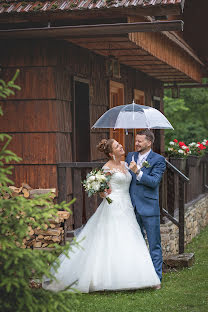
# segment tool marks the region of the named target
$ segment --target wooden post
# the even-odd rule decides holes
[[[88,219],[92,216],[95,211],[97,207],[97,196],[95,195],[89,198],[86,192],[85,193],[85,201],[86,217],[86,221],[88,221]]]
[[[184,191],[185,191],[184,185],[184,181],[179,177],[179,254],[184,253],[184,211],[185,195]]]
[[[57,166],[58,176],[58,203],[62,203],[60,202],[65,201],[67,200],[66,187],[66,169],[65,167],[61,167]]]
[[[167,170],[167,209],[169,213],[173,216],[174,216],[176,196],[175,191],[175,175],[173,171],[171,170]]]
[[[73,168],[73,197],[77,199],[76,200],[73,206],[74,223],[75,229],[82,226],[83,207],[83,195],[81,181],[82,181],[81,172],[81,168]]]
[[[88,197],[87,191],[86,193],[85,191],[84,197],[85,211],[85,217],[87,222],[88,220],[91,216],[92,216],[95,211],[97,207],[97,196],[95,195],[91,197]],[[85,177],[91,170],[91,168],[87,169],[86,168],[86,173]]]

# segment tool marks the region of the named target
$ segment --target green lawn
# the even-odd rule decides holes
[[[73,308],[75,312],[161,312],[208,312],[208,227],[192,241],[186,249],[186,252],[194,252],[196,260],[193,267],[172,273],[166,273],[163,278],[162,289],[158,290],[144,290],[116,292],[106,292],[100,293],[82,294],[78,296],[79,306]]]

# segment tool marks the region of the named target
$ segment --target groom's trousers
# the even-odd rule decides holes
[[[160,216],[143,216],[139,214],[135,207],[135,212],[137,221],[140,226],[143,237],[145,238],[144,228],[146,232],[149,245],[150,254],[152,259],[155,270],[161,281],[162,279],[162,262],[163,264],[162,253],[161,241],[160,230]]]

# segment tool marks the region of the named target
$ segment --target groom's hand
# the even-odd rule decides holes
[[[140,168],[139,170],[135,161],[131,161],[130,166],[129,164],[129,169],[136,174],[139,174],[140,170]]]

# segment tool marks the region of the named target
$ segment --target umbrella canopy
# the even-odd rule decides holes
[[[132,104],[122,105],[112,108],[103,114],[95,123],[92,128],[108,128],[119,129],[117,128],[126,129],[136,129],[140,128],[157,129],[174,129],[170,123],[164,115],[158,110],[148,106],[140,105],[133,103]]]

